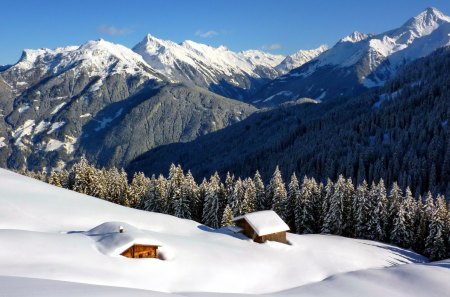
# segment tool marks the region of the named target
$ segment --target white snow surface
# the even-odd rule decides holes
[[[249,224],[258,235],[258,236],[262,236],[270,234],[279,232],[288,231],[289,229],[288,225],[272,210],[266,210],[264,211],[260,211],[246,214],[242,216],[239,216],[233,219],[233,221],[237,221],[243,219]]]
[[[296,235],[288,233],[289,245],[272,242],[258,244],[243,236],[224,229],[214,230],[192,221],[161,214],[135,210],[56,187],[0,169],[0,242],[5,243],[0,245],[0,286],[2,295],[13,296],[162,296],[163,292],[186,296],[220,296],[228,292],[232,296],[243,296],[247,294],[267,294],[271,296],[385,296],[407,297],[424,296],[447,296],[450,289],[450,271],[448,262],[425,264],[428,260],[412,252],[377,242],[322,235]],[[131,259],[118,256],[114,249],[121,245],[113,239],[102,248],[101,238],[107,239],[107,232],[113,232],[120,223],[133,239],[158,241],[163,259]]]

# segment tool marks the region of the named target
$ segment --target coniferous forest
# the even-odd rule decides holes
[[[390,243],[405,248],[409,248],[434,260],[444,259],[450,257],[450,215],[449,206],[443,194],[434,196],[429,192],[422,196],[414,197],[409,187],[401,189],[396,182],[387,187],[382,179],[369,185],[364,179],[359,185],[341,175],[334,181],[329,179],[324,183],[305,176],[299,180],[295,173],[286,181],[277,167],[268,183],[264,183],[258,171],[251,177],[237,178],[228,172],[224,180],[216,173],[198,184],[191,172],[185,173],[181,167],[172,164],[167,177],[161,175],[148,177],[141,173],[137,173],[129,180],[126,172],[117,168],[99,169],[89,163],[84,157],[68,171],[53,172],[49,175],[27,171],[21,173],[47,182],[53,185],[65,188],[122,205],[139,209],[173,215],[181,218],[195,220],[213,228],[218,228],[231,225],[233,217],[253,211],[272,209],[290,226],[291,231],[300,234],[323,233]]]

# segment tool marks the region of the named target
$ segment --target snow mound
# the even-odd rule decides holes
[[[427,259],[410,251],[371,241],[350,239],[337,236],[286,234],[291,246],[272,242],[258,244],[238,234],[212,229],[189,220],[179,219],[171,216],[132,209],[56,187],[1,169],[0,170],[0,242],[9,244],[0,244],[0,275],[22,278],[35,278],[43,281],[29,282],[24,279],[15,280],[33,288],[38,288],[41,284],[48,289],[53,281],[80,283],[80,291],[86,284],[148,290],[150,297],[154,291],[174,293],[193,292],[188,294],[209,296],[226,293],[243,294],[279,294],[273,293],[316,283],[328,284],[326,280],[346,273],[376,269],[382,271],[386,268],[411,263],[426,263]],[[164,244],[159,250],[160,258],[170,261],[160,261],[153,259],[132,259],[116,256],[120,249],[136,240],[150,240],[153,244],[155,239]],[[270,212],[256,219],[268,219],[272,217]],[[117,233],[118,226],[124,226],[125,234]],[[32,290],[22,296],[35,296]],[[0,276],[0,288],[4,281]],[[81,293],[77,295],[96,296]]]
[[[286,231],[290,230],[288,226],[273,210],[264,210],[266,211],[261,211],[250,213],[234,218],[233,221],[237,221],[243,219],[250,225],[259,236],[263,236],[269,234]]]
[[[85,235],[89,236],[95,240],[99,250],[100,251],[105,254],[113,256],[117,256],[134,244],[139,244],[161,246],[162,244],[157,240],[147,235],[147,234],[133,226],[122,222],[106,222],[84,233]],[[124,227],[123,233],[120,232],[120,227]]]

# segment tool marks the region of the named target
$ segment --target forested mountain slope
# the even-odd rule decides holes
[[[50,171],[60,169],[83,153],[99,166],[108,165],[125,166],[129,160],[158,145],[181,141],[193,140],[199,135],[217,130],[244,118],[257,109],[247,104],[226,98],[194,86],[173,84],[162,74],[148,65],[141,56],[126,47],[103,40],[94,40],[81,45],[54,49],[25,50],[19,62],[0,73],[0,166],[17,169],[25,168]]]
[[[250,176],[258,169],[267,180],[277,164],[285,175],[295,171],[300,176],[307,175],[322,179],[329,177],[335,179],[340,172],[360,183],[364,178],[369,182],[383,178],[388,185],[397,180],[403,188],[408,185],[417,193],[427,191],[449,192],[450,172],[450,150],[448,121],[450,114],[450,49],[444,48],[425,58],[416,61],[399,73],[397,77],[381,88],[339,104],[332,102],[317,104],[290,104],[274,109],[261,111],[235,125],[186,144],[177,144],[156,148],[134,160],[128,169],[132,171],[143,170],[146,174],[167,172],[170,163],[179,163],[186,169],[190,169],[196,177],[206,176],[217,170],[221,175],[228,171],[241,176]]]

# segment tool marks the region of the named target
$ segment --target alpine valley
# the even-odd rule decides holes
[[[288,173],[294,170],[321,178],[334,177],[341,173],[353,176],[359,174],[369,180],[380,178],[373,170],[383,171],[378,156],[369,153],[381,132],[380,146],[392,152],[394,143],[388,141],[390,127],[374,128],[372,122],[363,123],[348,137],[360,137],[359,151],[353,155],[344,154],[346,160],[335,160],[325,170],[326,157],[308,151],[317,144],[320,127],[310,127],[311,123],[332,121],[330,117],[357,118],[362,115],[358,109],[364,109],[364,119],[370,119],[385,111],[385,102],[397,109],[411,98],[404,90],[419,86],[423,89],[429,86],[422,71],[441,71],[430,68],[430,64],[448,54],[444,47],[450,45],[450,18],[435,8],[428,8],[401,26],[380,34],[353,33],[341,39],[330,48],[324,45],[312,50],[302,50],[287,56],[275,55],[258,50],[234,52],[223,46],[216,48],[191,41],[177,43],[148,35],[132,49],[103,40],[89,41],[79,46],[70,46],[54,49],[25,50],[17,64],[0,68],[0,165],[7,168],[51,171],[69,167],[83,155],[96,166],[113,166],[151,173],[167,172],[170,162],[180,163],[199,174],[198,178],[217,170],[222,173],[229,170],[239,174],[247,174],[259,168],[266,179],[279,163],[282,171]],[[436,120],[446,123],[448,116],[448,93],[442,92],[438,103],[444,105]],[[309,165],[297,165],[286,159],[287,154],[299,164],[306,160],[320,159],[313,171]],[[437,169],[439,188],[446,190],[448,181],[441,169]],[[425,57],[428,61],[416,64],[423,68],[409,69],[408,65]],[[414,139],[413,147],[425,145],[425,139]],[[396,169],[393,180],[409,172]],[[340,118],[335,132],[329,129],[327,133],[338,133],[343,122]],[[208,162],[202,157],[194,157],[199,151],[208,156]],[[296,145],[299,135],[304,135],[300,147]],[[446,87],[445,81],[439,81],[438,89]],[[440,127],[445,135],[448,129],[446,124]],[[248,165],[245,170],[240,168],[241,161]],[[343,138],[333,134],[328,139]],[[431,187],[423,184],[421,192]],[[442,164],[436,156],[435,166]],[[440,55],[432,53],[442,48]],[[446,155],[442,152],[439,158],[444,159]],[[428,113],[420,115],[426,120]],[[400,100],[383,100],[396,97]],[[374,99],[378,108],[372,107]],[[440,141],[448,141],[443,135]]]

